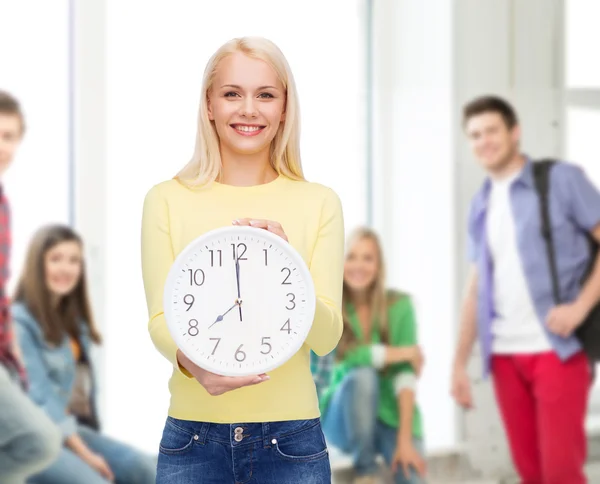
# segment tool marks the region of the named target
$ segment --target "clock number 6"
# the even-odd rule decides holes
[[[295,300],[295,294],[291,293],[289,293],[288,292],[287,297],[290,297],[290,299],[288,302],[292,304],[292,307],[290,307],[286,305],[286,309],[291,310],[292,310],[296,307]]]
[[[236,361],[241,362],[243,362],[246,358],[246,353],[240,349],[243,347],[243,344],[239,346],[235,353],[235,357]]]

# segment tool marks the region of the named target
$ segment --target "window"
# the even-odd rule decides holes
[[[600,33],[594,20],[600,15],[600,4],[583,0],[566,0],[564,30],[566,58],[564,75],[565,79],[565,133],[566,158],[582,166],[592,181],[600,188],[600,169],[598,162],[600,151],[595,138],[600,129],[600,65],[590,59],[590,53],[600,40]],[[590,410],[588,417],[588,427],[592,430],[600,429],[600,382],[596,381],[591,391]]]
[[[600,29],[598,29],[597,20],[600,16],[600,3],[587,0],[566,0],[566,83],[568,88],[591,88],[600,89],[600,63],[592,61],[594,46],[600,45]]]
[[[9,291],[13,290],[24,260],[26,250],[32,235],[40,226],[52,222],[68,223],[69,219],[70,167],[69,146],[70,142],[69,119],[70,94],[69,89],[69,18],[68,1],[61,0],[52,2],[35,1],[35,15],[32,15],[32,4],[28,2],[3,2],[1,8],[2,26],[0,33],[0,89],[8,91],[20,100],[26,119],[27,131],[22,145],[17,153],[13,166],[8,171],[3,182],[11,205],[13,236],[12,263],[12,275],[9,285]]]

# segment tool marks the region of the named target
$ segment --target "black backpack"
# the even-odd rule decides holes
[[[541,217],[541,232],[546,245],[549,265],[551,274],[554,300],[557,305],[561,303],[554,247],[553,243],[548,200],[550,170],[557,161],[549,159],[533,162],[533,172],[536,190],[539,196]],[[575,334],[591,362],[600,361],[600,302],[591,311],[583,323],[576,329]],[[587,236],[590,247],[590,261],[581,282],[585,282],[592,272],[600,246],[588,232]]]

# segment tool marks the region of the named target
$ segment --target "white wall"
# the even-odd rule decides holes
[[[40,225],[52,222],[69,222],[69,100],[68,2],[64,0],[49,2],[42,0],[30,0],[19,2],[0,0],[0,89],[8,91],[20,100],[26,117],[27,131],[22,145],[3,182],[12,210],[13,243],[12,260],[12,277],[9,283],[9,291],[14,288],[23,263],[27,246],[33,233]]]
[[[211,53],[229,38],[245,35],[261,35],[273,39],[284,51],[296,76],[302,110],[302,146],[303,164],[308,178],[331,186],[341,195],[348,227],[365,222],[364,145],[360,116],[364,93],[362,89],[362,21],[359,15],[361,0],[305,1],[283,7],[281,2],[270,0],[254,4],[242,1],[225,2],[106,0],[106,149],[105,194],[99,201],[104,207],[85,214],[99,213],[106,226],[105,245],[100,259],[105,262],[99,283],[103,284],[105,296],[103,329],[109,354],[105,355],[104,394],[105,423],[108,433],[155,452],[168,406],[167,382],[171,367],[152,347],[146,328],[147,316],[140,271],[139,235],[142,204],[145,193],[153,184],[172,177],[192,154],[202,71]],[[93,181],[88,180],[82,187],[82,194]]]
[[[419,384],[418,400],[424,415],[426,443],[429,452],[453,446],[456,440],[456,429],[453,404],[449,397],[449,371],[453,345],[456,310],[453,290],[456,284],[454,249],[455,216],[454,127],[452,10],[448,2],[441,0],[423,4],[409,0],[382,0],[375,3],[376,67],[376,128],[375,149],[376,171],[374,192],[378,195],[375,206],[375,227],[383,233],[390,285],[408,291],[416,304],[420,340],[426,354],[426,370]]]

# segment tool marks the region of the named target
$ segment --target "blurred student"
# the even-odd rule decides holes
[[[9,273],[9,260],[11,241],[9,206],[1,182],[1,177],[12,162],[17,149],[23,137],[25,129],[24,117],[18,101],[8,93],[0,91],[0,482],[4,484],[21,484],[29,476],[45,468],[60,452],[60,433],[53,422],[26,396],[27,377],[21,361],[11,322],[9,301],[6,295],[6,285]]]
[[[61,430],[64,444],[61,452],[52,465],[29,480],[33,484],[102,484],[115,481],[120,484],[154,484],[156,477],[155,461],[131,447],[101,434],[95,409],[95,390],[93,369],[90,355],[92,344],[100,344],[101,337],[95,326],[88,299],[82,239],[70,228],[59,224],[39,229],[31,242],[12,308],[15,325],[30,383],[29,393],[34,402],[43,408]]]
[[[471,409],[473,402],[467,366],[475,339],[479,338],[483,356],[484,377],[491,375],[515,465],[523,483],[566,484],[585,484],[586,437],[584,424],[591,381],[591,371],[588,359],[574,333],[600,298],[600,265],[597,261],[584,286],[580,283],[591,260],[588,236],[600,242],[600,194],[579,167],[568,163],[556,163],[550,171],[548,190],[551,232],[557,270],[557,284],[563,303],[557,305],[553,292],[552,273],[545,241],[542,235],[541,201],[536,189],[536,170],[541,167],[520,151],[521,130],[515,110],[509,103],[499,97],[485,96],[472,101],[464,107],[464,127],[475,156],[489,176],[472,201],[468,227],[471,270],[462,311],[460,337],[455,359],[451,392],[458,404]]]
[[[425,468],[421,414],[415,400],[417,379],[423,364],[422,354],[417,344],[417,327],[411,300],[404,294],[386,288],[384,261],[379,237],[370,229],[360,228],[350,237],[344,267],[343,300],[344,328],[342,338],[335,352],[335,362],[331,376],[321,380],[329,380],[331,384],[322,391],[321,406],[324,431],[329,443],[352,456],[357,477],[354,483],[371,484],[377,482],[377,455],[382,455],[394,474],[395,484],[415,484],[424,482]]]

